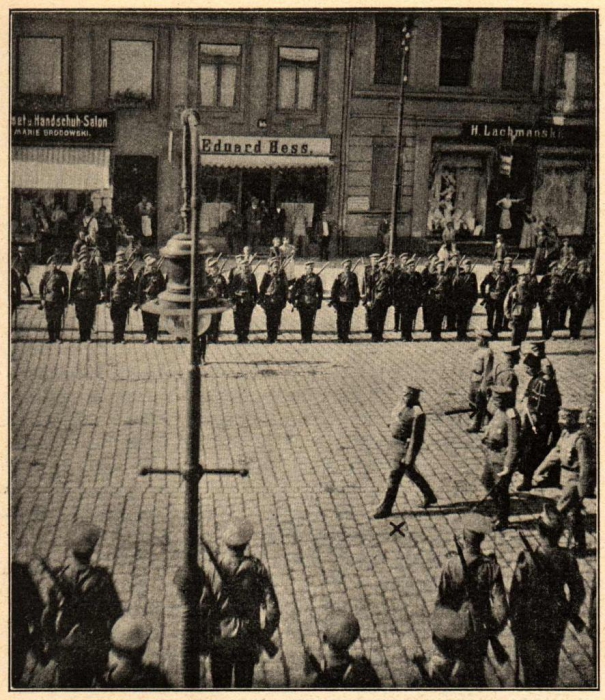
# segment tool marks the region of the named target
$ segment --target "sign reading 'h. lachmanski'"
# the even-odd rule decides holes
[[[506,140],[511,142],[520,141],[539,143],[583,142],[590,141],[591,137],[590,129],[573,126],[560,126],[545,124],[512,123],[500,122],[471,122],[464,125],[463,134],[468,138],[484,140]],[[592,131],[592,138],[594,138],[594,131]]]
[[[200,155],[211,154],[262,156],[270,155],[275,156],[330,156],[331,138],[293,138],[241,136],[211,136],[201,135],[200,140]]]
[[[16,145],[20,144],[41,145],[54,143],[69,144],[105,144],[113,142],[115,130],[115,115],[111,112],[64,112],[18,111],[13,113],[11,123],[12,144]]]

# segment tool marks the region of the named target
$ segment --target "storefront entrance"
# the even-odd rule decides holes
[[[150,201],[154,208],[157,207],[157,158],[150,156],[133,156],[115,155],[114,162],[113,180],[114,190],[114,215],[122,217],[129,231],[138,236],[141,232],[141,218],[136,208],[144,195]],[[157,241],[157,232],[156,217],[152,216],[152,223],[153,241]]]

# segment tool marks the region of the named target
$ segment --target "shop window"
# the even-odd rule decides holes
[[[319,60],[319,50],[307,48],[279,47],[278,84],[278,109],[283,110],[301,110],[310,111],[315,109]]]
[[[372,156],[372,170],[371,193],[370,205],[373,210],[390,210],[393,184],[395,161],[395,149],[393,144],[374,144]]]
[[[201,106],[210,107],[232,108],[236,106],[241,62],[241,46],[237,45],[217,44],[199,44],[199,79],[200,101]]]
[[[460,17],[452,18],[448,17],[442,19],[441,32],[440,75],[440,85],[450,87],[468,87],[471,83],[475,41],[477,24],[475,20]]]
[[[18,41],[18,92],[24,95],[28,94],[35,95],[62,95],[62,39],[55,37],[20,37]]]
[[[110,45],[110,98],[116,102],[133,103],[143,103],[151,101],[153,97],[154,49],[154,42],[149,41],[111,40]]]
[[[375,29],[375,75],[374,80],[375,84],[399,85],[400,81],[402,54],[402,21],[396,14],[392,13],[388,15],[377,15]]]
[[[503,59],[502,88],[506,90],[525,91],[530,92],[533,88],[535,67],[536,45],[538,30],[536,24],[524,22],[504,22],[504,42]]]

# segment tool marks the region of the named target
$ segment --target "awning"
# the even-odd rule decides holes
[[[333,164],[329,156],[268,155],[236,154],[220,154],[204,153],[199,155],[201,167],[238,168],[271,168],[275,169],[294,168],[307,168],[328,167]]]
[[[91,191],[108,188],[110,184],[110,150],[105,148],[25,147],[13,147],[12,151],[11,174],[11,187],[19,189],[43,189]]]

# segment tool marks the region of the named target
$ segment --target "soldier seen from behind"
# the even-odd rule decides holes
[[[64,314],[69,301],[69,282],[66,273],[60,269],[56,256],[51,256],[48,260],[46,270],[39,284],[40,309],[44,309],[46,318],[49,339],[48,343],[61,342],[61,336]]]
[[[276,343],[281,323],[282,313],[287,303],[288,291],[288,281],[281,263],[281,258],[275,257],[268,262],[268,270],[265,272],[261,281],[259,292],[259,305],[264,309],[266,317],[267,335],[267,343]]]
[[[122,613],[122,606],[109,571],[103,567],[91,564],[91,559],[101,533],[99,528],[88,522],[76,522],[71,528],[68,563],[58,569],[53,569],[43,562],[44,569],[53,582],[48,595],[48,602],[42,618],[42,627],[49,654],[55,659],[57,666],[57,685],[61,688],[90,688],[104,673],[109,649],[111,628]]]
[[[585,587],[575,558],[571,552],[558,546],[564,527],[563,519],[556,509],[546,506],[537,523],[538,545],[533,549],[525,536],[521,533],[524,546],[518,556],[510,590],[510,607],[511,627],[515,640],[517,659],[517,685],[530,688],[556,687],[560,653],[568,621],[580,632],[585,628],[579,614],[585,596]]]
[[[124,251],[118,251],[113,265],[107,276],[106,297],[110,310],[110,315],[113,325],[113,344],[125,343],[125,330],[130,308],[135,300],[135,288],[134,277],[131,267],[127,265]]]
[[[158,265],[156,256],[150,252],[144,255],[144,265],[138,272],[134,283],[136,304],[135,311],[145,304],[158,298],[159,294],[166,289],[166,280]],[[142,318],[146,344],[158,342],[159,325],[160,315],[142,311]]]
[[[308,343],[312,342],[317,311],[321,308],[323,296],[323,287],[321,279],[314,271],[314,262],[308,261],[305,267],[305,273],[295,281],[290,291],[290,300],[294,308],[298,310],[300,318],[301,330],[301,339],[302,343]]]
[[[329,304],[335,309],[337,316],[337,334],[339,342],[345,343],[349,342],[349,338],[351,327],[351,323],[354,310],[359,304],[360,300],[360,292],[358,279],[356,274],[352,270],[352,262],[349,258],[343,261],[343,270],[335,279],[331,289],[331,298]]]

